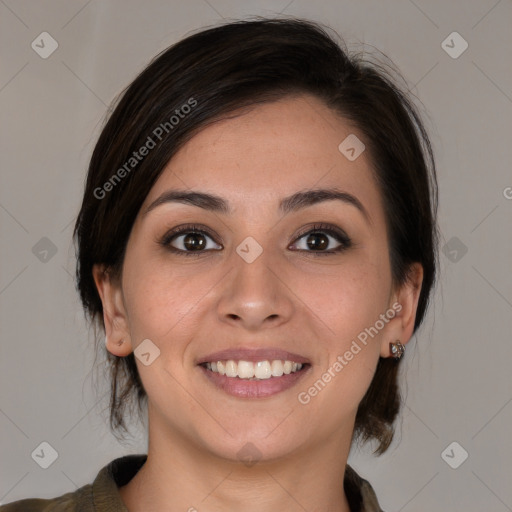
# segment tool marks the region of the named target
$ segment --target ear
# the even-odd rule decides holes
[[[397,290],[392,295],[392,299],[389,305],[391,310],[395,311],[395,315],[388,323],[382,337],[381,352],[381,357],[391,357],[389,342],[400,341],[404,346],[408,343],[412,336],[416,317],[416,313],[423,280],[423,266],[419,263],[415,263],[411,265],[407,281]]]
[[[103,305],[103,315],[106,339],[105,340],[107,350],[116,356],[122,357],[126,356],[132,352],[132,347],[130,333],[122,291],[119,280],[114,278],[103,264],[95,264],[92,271],[94,280]]]

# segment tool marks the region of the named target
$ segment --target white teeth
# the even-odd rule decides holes
[[[228,377],[236,377],[237,375],[237,365],[234,360],[229,360],[226,362],[225,369],[225,375]]]
[[[237,367],[237,375],[241,378],[247,379],[252,378],[255,376],[255,371],[254,364],[251,362],[243,361],[239,361]],[[213,371],[213,367],[212,365],[212,369]]]
[[[243,360],[238,361],[230,360],[224,361],[210,362],[206,363],[206,368],[212,371],[228,377],[236,377],[249,380],[259,380],[268,379],[272,377],[279,377],[283,375],[293,373],[302,369],[303,365],[297,362],[277,360],[268,361],[268,360],[259,361],[255,363]]]
[[[267,361],[259,361],[254,365],[255,367],[254,369],[255,377],[261,379],[267,379],[271,377],[272,375],[270,363]]]
[[[283,375],[283,366],[282,362],[278,360],[274,360],[271,364],[271,368],[272,376],[277,377],[279,377]]]

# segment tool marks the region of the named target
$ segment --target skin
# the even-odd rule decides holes
[[[412,334],[422,277],[421,265],[414,265],[411,281],[397,290],[392,283],[383,203],[373,177],[367,151],[351,162],[337,148],[350,133],[362,135],[313,96],[301,95],[258,106],[234,118],[222,120],[201,130],[174,156],[146,198],[130,234],[120,280],[105,274],[101,265],[95,265],[93,275],[103,303],[107,350],[120,357],[130,354],[144,339],[150,339],[161,352],[149,367],[135,360],[148,398],[149,441],[147,462],[130,482],[119,490],[130,512],[158,510],[242,511],[350,511],[342,485],[358,406],[372,380],[379,357],[390,357],[389,343],[398,340],[406,345]],[[195,363],[196,358],[221,349],[241,347],[276,347],[305,356],[313,363],[299,384],[286,391],[260,400],[231,397],[211,384]],[[307,390],[350,346],[359,333],[373,324],[397,301],[403,308],[306,406],[298,402],[297,393]],[[212,230],[216,239],[204,238],[212,249],[190,257],[172,253],[157,243],[170,229],[184,223],[203,224]],[[281,199],[298,191],[334,187],[356,196],[367,211],[368,219],[353,205],[336,200],[324,201],[283,216],[276,207]],[[342,252],[317,256],[296,234],[320,221],[342,229],[354,244]],[[234,210],[231,214],[215,213],[190,204],[165,203],[144,214],[146,208],[163,192],[176,188],[203,191],[223,197]],[[263,253],[250,265],[236,253],[236,247],[249,235],[263,247]],[[259,452],[257,463],[248,467],[237,454],[250,441]],[[328,251],[341,245],[330,235]],[[183,250],[183,233],[172,243]]]

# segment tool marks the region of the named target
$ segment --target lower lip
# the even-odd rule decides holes
[[[263,398],[272,396],[284,391],[292,387],[308,372],[309,366],[305,366],[299,371],[278,377],[272,377],[268,379],[256,380],[251,380],[241,379],[237,377],[228,377],[217,372],[214,372],[200,365],[199,367],[206,377],[214,384],[228,394],[240,398]]]

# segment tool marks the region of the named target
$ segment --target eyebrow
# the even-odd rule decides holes
[[[279,211],[285,215],[316,204],[331,200],[337,200],[353,206],[359,210],[369,223],[370,219],[368,212],[358,198],[346,192],[332,188],[328,189],[316,189],[300,191],[282,199],[279,204]],[[177,203],[189,204],[206,210],[222,214],[231,214],[232,210],[227,201],[219,196],[204,192],[185,190],[168,190],[162,194],[147,207],[143,214],[146,215],[151,211],[163,204],[176,202]]]

